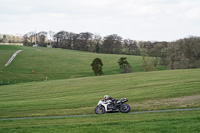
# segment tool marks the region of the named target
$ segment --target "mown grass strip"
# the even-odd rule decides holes
[[[73,115],[59,116],[53,116],[39,117],[30,117],[18,118],[14,118],[0,119],[0,121],[3,120],[21,120],[32,119],[36,119],[51,118],[58,118],[73,117],[79,117],[92,116],[96,116],[93,114],[88,114],[86,115]],[[187,111],[200,110],[200,108],[188,108],[184,109],[177,109],[165,110],[161,110],[147,111],[143,111],[129,112],[130,113],[138,114],[143,113],[154,113],[158,112],[156,113],[167,112],[182,111]]]
[[[196,111],[167,112],[157,113],[133,114],[115,114],[95,115],[91,116],[60,118],[38,119],[18,120],[0,121],[0,132],[10,132],[14,133],[19,132],[30,132],[28,133],[36,132],[41,133],[58,132],[69,133],[67,132],[73,133],[82,132],[86,133],[91,132],[109,132],[113,133],[124,132],[128,133],[135,132],[176,132],[180,133],[193,132],[199,132],[200,128],[200,119],[199,115],[200,111],[196,110]]]

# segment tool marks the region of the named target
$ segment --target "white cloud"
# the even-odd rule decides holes
[[[95,33],[99,33],[103,36],[115,33],[122,36],[124,38],[130,38],[138,40],[172,40],[195,34],[196,35],[200,35],[200,28],[199,24],[200,18],[200,7],[199,9],[200,1],[198,0],[124,0],[59,0],[55,1],[43,0],[36,0],[32,1],[24,0],[0,0],[0,33],[25,33],[37,29],[38,31],[43,30],[52,30],[56,31],[63,30],[74,32],[80,32],[89,31]]]
[[[200,8],[193,8],[195,9],[188,10],[185,15],[185,18],[188,20],[194,20],[195,22],[195,20],[199,21],[200,15]]]

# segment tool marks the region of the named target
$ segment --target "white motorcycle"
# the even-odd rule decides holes
[[[107,100],[106,103],[103,99],[98,102],[98,105],[95,109],[95,113],[98,114],[103,114],[107,112],[118,112],[120,111],[122,113],[126,113],[130,112],[131,109],[129,105],[127,104],[123,104],[129,100],[126,98],[122,98],[122,99],[116,102],[117,103],[112,103],[112,102],[111,100]]]

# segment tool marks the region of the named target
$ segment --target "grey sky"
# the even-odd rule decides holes
[[[102,37],[110,34],[118,34],[124,38],[128,38],[136,40],[148,40],[171,41],[186,37],[190,35],[199,36],[200,34],[200,0],[53,0],[36,0],[32,1],[28,0],[0,0],[0,33],[15,34],[17,33],[24,34],[34,30],[41,31],[47,31],[51,30],[56,32],[63,30],[77,33],[84,32],[90,32],[100,34]]]

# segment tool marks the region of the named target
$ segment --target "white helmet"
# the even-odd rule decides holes
[[[106,98],[110,97],[108,95],[104,95],[104,98],[108,99]]]

